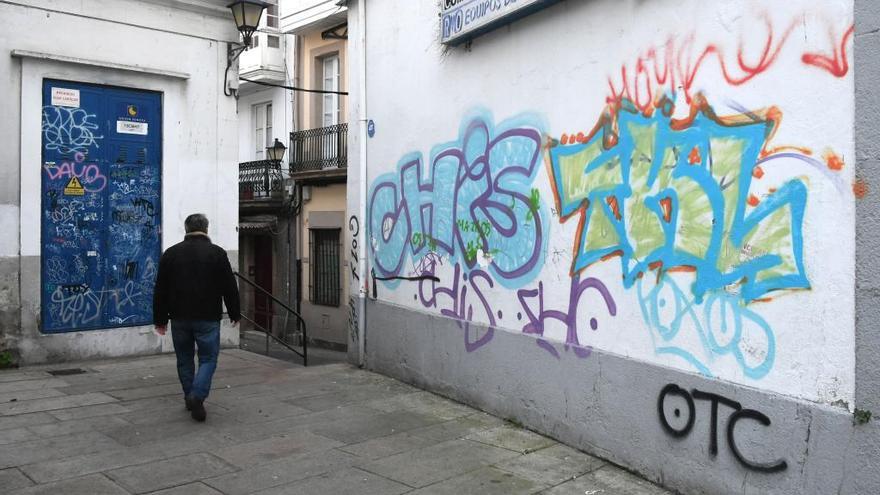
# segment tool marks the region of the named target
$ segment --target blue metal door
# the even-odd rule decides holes
[[[161,248],[161,95],[157,93],[46,79],[43,84],[42,137],[41,296],[41,331],[48,333],[151,324],[152,320],[152,294]]]

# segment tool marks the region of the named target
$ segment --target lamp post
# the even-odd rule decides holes
[[[237,89],[230,89],[228,86],[228,73],[234,61],[239,57],[241,53],[249,48],[251,43],[253,34],[258,28],[262,14],[268,4],[259,0],[238,0],[231,3],[227,6],[232,12],[234,21],[238,30],[242,37],[243,43],[234,47],[231,43],[228,45],[227,58],[227,66],[224,78],[224,93],[227,96],[237,95]]]

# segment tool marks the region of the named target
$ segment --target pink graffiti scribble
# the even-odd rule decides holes
[[[76,176],[82,184],[87,192],[98,192],[103,190],[107,184],[107,178],[101,171],[98,165],[94,163],[84,163],[85,157],[84,153],[76,152],[74,155],[74,161],[63,161],[60,165],[50,164],[43,165],[48,177],[52,181],[60,179],[69,180]]]

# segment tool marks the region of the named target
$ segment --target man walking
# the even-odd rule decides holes
[[[216,368],[220,345],[220,321],[222,317],[221,299],[225,303],[230,320],[235,326],[240,318],[240,311],[238,287],[225,251],[212,243],[208,235],[208,220],[204,214],[192,214],[185,219],[185,237],[183,241],[167,249],[161,257],[154,293],[153,312],[155,328],[160,335],[166,335],[166,327],[170,317],[173,343],[177,359],[178,374],[184,393],[186,406],[195,421],[206,421],[204,402],[210,391],[213,374]],[[198,350],[199,367],[196,373],[194,360],[196,346]]]

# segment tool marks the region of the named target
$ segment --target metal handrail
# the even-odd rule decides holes
[[[306,323],[299,313],[288,306],[265,289],[246,277],[237,272],[232,273],[241,280],[267,296],[298,319],[302,329],[302,353],[296,350],[286,343],[252,320],[243,315],[242,318],[250,322],[260,331],[267,334],[267,355],[268,349],[269,336],[287,348],[303,358],[304,366],[307,366],[307,354],[308,340],[307,336]]]

